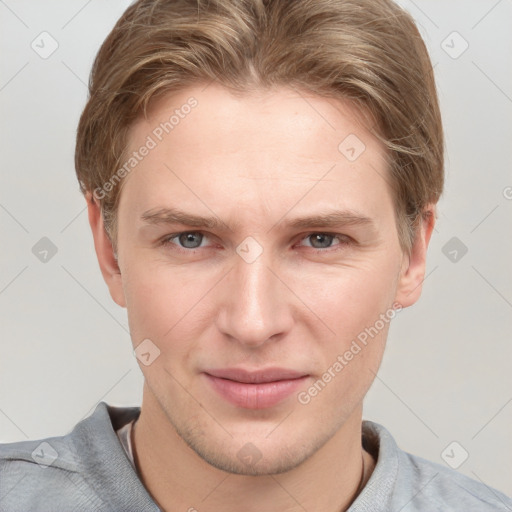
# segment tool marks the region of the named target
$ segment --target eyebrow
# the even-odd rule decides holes
[[[367,226],[374,229],[376,228],[374,221],[369,217],[352,210],[325,210],[316,214],[307,216],[303,216],[277,222],[286,228],[302,229],[315,228],[334,228],[344,226]],[[203,216],[194,214],[175,208],[160,208],[158,209],[148,210],[141,215],[141,219],[145,224],[156,225],[181,224],[186,226],[198,228],[216,229],[220,230],[225,229],[235,230],[240,226],[240,222],[235,222],[231,228],[217,217],[213,216]]]

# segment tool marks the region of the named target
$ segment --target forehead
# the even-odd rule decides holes
[[[228,213],[230,207],[245,206],[253,215],[282,214],[295,203],[307,214],[314,204],[358,210],[364,202],[367,215],[378,215],[381,208],[391,206],[388,179],[386,150],[365,126],[357,109],[350,102],[324,98],[307,92],[284,87],[235,95],[217,84],[203,84],[163,97],[153,104],[146,117],[138,120],[130,131],[126,160],[132,158],[134,164],[125,178],[120,204],[129,203],[132,210],[140,213],[151,208],[181,205],[207,213],[208,209]]]
[[[152,103],[146,118],[139,118],[132,128],[130,135],[131,144],[150,133],[160,142],[171,145],[173,137],[183,150],[196,149],[189,156],[199,156],[203,147],[209,151],[214,147],[230,152],[255,152],[262,148],[282,153],[287,149],[301,144],[300,156],[325,159],[327,150],[334,161],[340,158],[339,142],[348,134],[357,135],[365,145],[373,146],[371,150],[379,144],[368,130],[360,111],[352,101],[322,97],[307,91],[289,87],[277,87],[266,89],[257,89],[247,93],[232,92],[218,84],[213,83],[208,85],[196,86],[165,96]],[[197,135],[203,138],[199,146]],[[240,147],[242,141],[248,143]]]

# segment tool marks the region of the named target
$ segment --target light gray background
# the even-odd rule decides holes
[[[365,417],[384,424],[405,450],[445,465],[441,453],[455,440],[446,457],[453,466],[461,462],[465,450],[470,455],[457,470],[512,495],[512,380],[511,373],[512,283],[512,66],[512,0],[399,1],[415,17],[432,55],[439,91],[447,142],[446,189],[439,206],[440,216],[432,238],[422,298],[416,306],[405,310],[393,321],[383,365],[365,401]],[[0,0],[0,102],[1,108],[0,249],[0,441],[13,441],[66,433],[101,400],[120,405],[140,404],[142,378],[131,349],[125,310],[114,304],[99,272],[83,198],[78,190],[73,161],[75,128],[86,99],[86,82],[97,49],[129,1],[83,0],[52,1]],[[45,30],[59,43],[56,51],[44,60],[30,46]],[[59,251],[45,263],[34,256],[32,247],[46,235]],[[469,249],[465,255],[457,248],[457,262],[451,246],[443,249],[454,236]],[[465,41],[451,32],[456,31],[470,46],[459,56]]]

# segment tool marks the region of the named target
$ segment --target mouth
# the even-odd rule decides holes
[[[308,378],[308,374],[288,369],[278,368],[271,368],[255,371],[251,371],[239,368],[229,368],[225,369],[216,369],[208,370],[203,373],[209,384],[221,397],[237,407],[248,409],[262,409],[272,407],[280,403],[300,388]]]

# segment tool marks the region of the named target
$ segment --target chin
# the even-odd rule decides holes
[[[197,447],[192,447],[201,458],[210,465],[227,473],[244,476],[262,476],[275,475],[285,473],[301,465],[311,454],[306,452],[298,453],[290,453],[284,454],[282,449],[269,454],[267,450],[264,454],[253,443],[246,443],[241,449],[234,453],[218,452],[211,449],[204,451]]]
[[[203,461],[216,468],[225,472],[236,475],[255,476],[275,475],[285,473],[299,466],[318,451],[332,436],[328,433],[323,433],[317,428],[317,438],[311,438],[311,430],[307,428],[301,437],[296,428],[289,431],[284,430],[269,434],[268,428],[265,434],[250,434],[246,433],[237,435],[223,435],[216,429],[200,428],[196,426],[191,428],[176,429],[178,434],[183,440]]]

